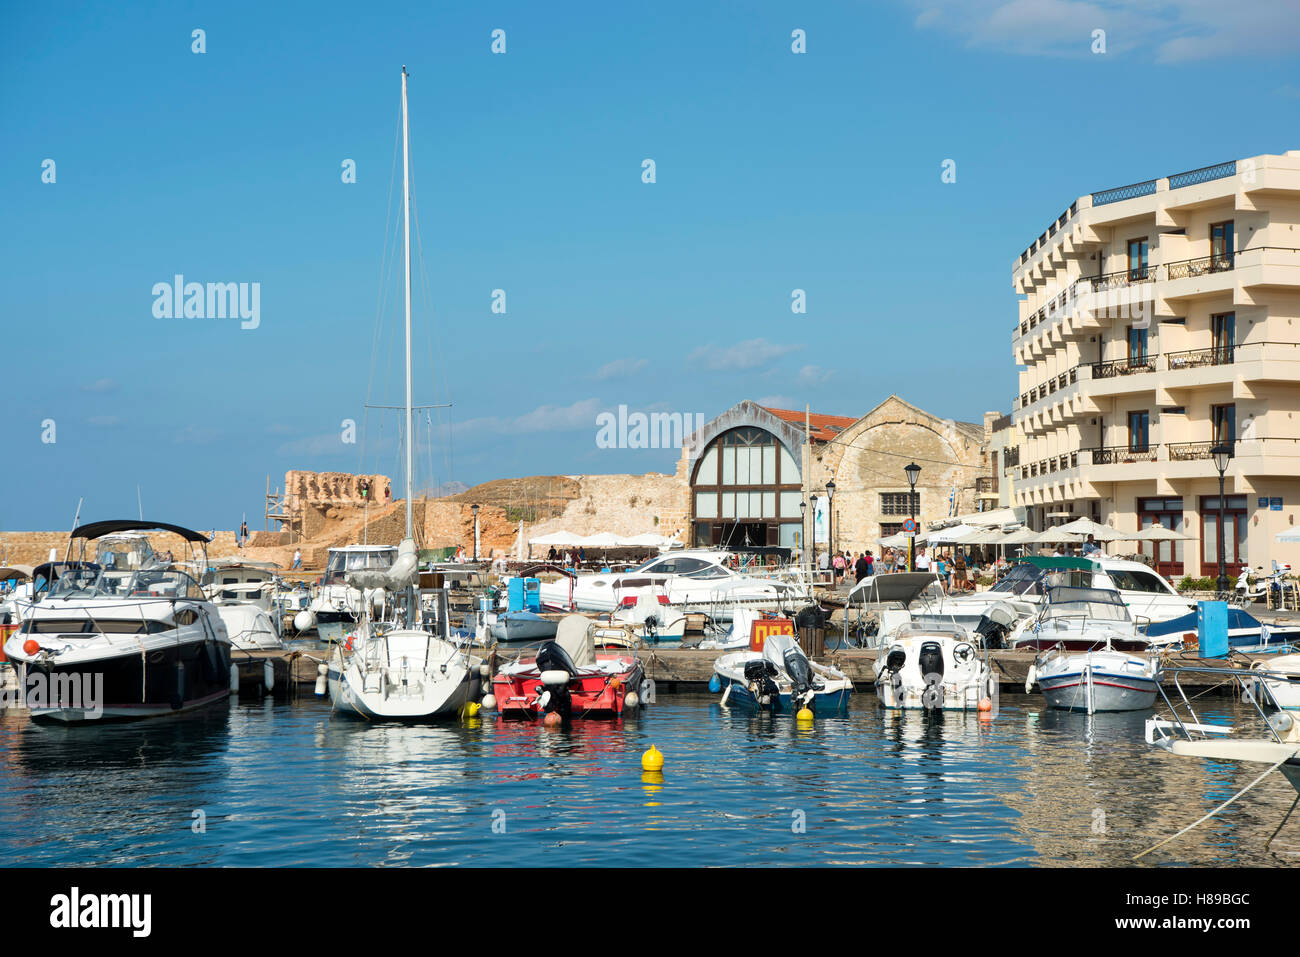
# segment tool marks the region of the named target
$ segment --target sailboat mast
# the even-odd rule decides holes
[[[404,65],[402,71],[402,97],[404,197],[405,314],[405,364],[406,470],[405,480],[406,490],[406,538],[413,538],[413,423],[411,354],[412,350],[411,315],[410,199],[409,152],[409,126],[407,108],[407,72]]]

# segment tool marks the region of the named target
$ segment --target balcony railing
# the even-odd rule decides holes
[[[1014,467],[1019,465],[1020,457],[1020,446],[1015,447],[1004,450],[1004,465],[1009,468]]]
[[[1139,268],[1128,268],[1108,273],[1095,277],[1083,277],[1083,280],[1090,280],[1093,291],[1103,291],[1135,285],[1142,283],[1156,281],[1156,267],[1144,266]]]
[[[1085,450],[1091,457],[1092,465],[1124,464],[1157,461],[1158,444],[1149,444],[1143,447],[1136,448],[1128,446],[1101,447]]]
[[[1234,253],[1222,253],[1206,257],[1174,262],[1165,265],[1167,279],[1172,280],[1199,276],[1232,270],[1234,265]]]
[[[1139,357],[1135,356],[1121,359],[1095,363],[1092,364],[1092,379],[1106,379],[1135,374],[1155,371],[1158,355],[1148,355]]]
[[[1137,183],[1092,194],[1092,205],[1095,207],[1132,198],[1155,194],[1157,181],[1153,180]]]
[[[1230,458],[1235,451],[1235,442],[1222,443],[1214,441],[1203,442],[1168,444],[1169,461],[1190,461],[1211,459],[1213,450],[1221,444],[1228,445]]]
[[[1236,172],[1236,160],[1172,175],[1169,179],[1169,188],[1174,189],[1190,185],[1194,185],[1222,178],[1234,176]]]
[[[1234,362],[1235,352],[1235,346],[1219,346],[1208,349],[1169,353],[1166,357],[1167,367],[1170,371],[1193,368],[1230,364]]]

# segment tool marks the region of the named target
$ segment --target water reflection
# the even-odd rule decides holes
[[[1134,854],[1181,828],[1247,784],[1261,769],[1171,757],[1144,744],[1141,715],[1048,712],[1036,696],[1005,695],[995,719],[964,713],[884,712],[863,694],[848,713],[801,726],[790,716],[720,709],[713,695],[666,695],[640,715],[555,728],[494,718],[429,725],[373,724],[332,715],[327,702],[244,702],[163,721],[73,729],[39,727],[9,716],[0,720],[0,862],[198,865],[636,865],[871,864],[972,865],[1040,864],[1129,865]],[[1295,795],[1280,777],[1259,787],[1208,824],[1144,859],[1144,865],[1292,864],[1300,847],[1300,819],[1288,824],[1270,853],[1264,846]],[[652,743],[666,754],[663,772],[642,772],[639,758]],[[1232,721],[1238,706],[1227,700],[1204,717]],[[206,815],[206,832],[193,832],[190,815],[200,808]]]

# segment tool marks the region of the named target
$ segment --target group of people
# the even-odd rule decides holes
[[[934,572],[944,584],[945,590],[969,590],[981,574],[992,574],[995,578],[1005,570],[1005,559],[1000,559],[986,567],[981,567],[973,553],[965,553],[959,547],[931,555],[924,545],[916,549],[913,559],[914,570],[918,572]],[[818,560],[819,568],[830,573],[836,586],[851,574],[855,584],[874,574],[889,574],[908,571],[908,550],[885,547],[878,560],[869,549],[858,553],[855,558],[853,552],[822,553]],[[1089,552],[1085,543],[1085,556]]]

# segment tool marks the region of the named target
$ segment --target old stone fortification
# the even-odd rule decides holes
[[[416,499],[412,508],[417,540],[423,548],[463,547],[468,555],[474,553],[473,505],[479,505],[480,558],[519,554],[521,521],[525,556],[527,538],[561,529],[583,535],[605,532],[627,535],[653,532],[670,536],[685,534],[688,499],[681,464],[676,475],[653,473],[642,475],[546,476],[493,481],[448,498]],[[391,480],[383,475],[360,476],[343,473],[317,473],[294,470],[286,473],[279,531],[252,530],[244,557],[290,567],[295,549],[301,550],[304,570],[323,569],[329,548],[358,543],[397,544],[405,534],[405,501],[383,501],[383,490]],[[10,563],[35,564],[47,560],[51,546],[62,556],[67,544],[67,532],[7,532],[0,535],[0,558]],[[210,558],[237,555],[235,530],[221,530],[207,549]],[[161,533],[150,536],[156,550],[171,550],[178,559],[184,555],[183,541]],[[360,495],[361,479],[368,479],[376,492],[373,502]]]

